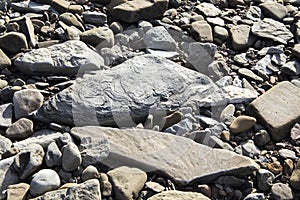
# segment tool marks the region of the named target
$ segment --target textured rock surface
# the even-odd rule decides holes
[[[26,198],[26,194],[30,187],[30,185],[26,183],[17,183],[19,184],[10,185],[7,189],[7,200],[24,200]]]
[[[4,52],[0,49],[0,69],[5,69],[3,68],[10,67],[11,65],[11,61]]]
[[[9,158],[0,160],[0,191],[2,191],[6,189],[9,185],[15,184],[20,182],[19,176],[18,175],[15,171],[13,166],[14,160],[15,157],[11,157]]]
[[[7,127],[11,125],[12,124],[12,120],[13,110],[12,103],[8,103],[6,104],[0,105],[0,126],[5,127]]]
[[[32,135],[34,133],[33,130],[33,122],[30,120],[25,118],[21,118],[15,122],[10,126],[8,128],[6,131],[5,136],[11,139],[25,139]]]
[[[76,75],[79,69],[82,70],[101,69],[104,62],[101,56],[89,48],[88,49],[87,45],[80,41],[71,40],[63,43],[51,46],[47,48],[42,48],[36,49],[26,53],[22,56],[16,59],[14,63],[17,69],[26,74],[38,74],[49,75],[53,74],[62,75]]]
[[[248,106],[247,111],[250,115],[254,116],[258,121],[260,123],[268,128],[272,137],[276,141],[280,141],[280,140],[289,136],[289,132],[292,127],[296,122],[300,123],[300,107],[298,106],[300,101],[300,89],[291,83],[287,82],[281,82],[276,86],[271,89],[264,94],[259,97],[255,100]]]
[[[117,124],[120,126],[135,126],[133,121],[140,122],[146,118],[150,107],[156,107],[163,110],[168,111],[190,102],[196,101],[200,101],[207,96],[207,91],[214,91],[216,87],[209,78],[201,74],[178,65],[171,61],[149,55],[146,55],[133,58],[111,69],[103,71],[98,71],[91,75],[87,74],[81,79],[77,79],[76,83],[70,88],[63,91],[45,103],[37,113],[35,113],[35,118],[44,121],[54,121],[60,123],[82,125]]]
[[[0,37],[0,47],[4,52],[12,54],[15,54],[21,51],[22,50],[26,50],[28,47],[26,39],[26,37],[24,34],[16,32],[9,32],[11,33],[7,33],[1,36]]]
[[[167,191],[155,195],[149,198],[148,200],[170,200],[174,199],[179,200],[196,200],[194,199],[201,200],[207,200],[211,199],[209,198],[204,195],[200,193],[192,192],[191,192],[173,191]]]
[[[226,150],[214,149],[198,144],[189,139],[148,130],[131,129],[123,130],[108,128],[87,126],[89,127],[73,128],[71,131],[73,136],[80,139],[81,143],[87,142],[91,145],[97,145],[100,140],[108,140],[109,152],[107,158],[102,158],[97,161],[111,167],[126,166],[136,167],[145,171],[159,171],[171,177],[175,181],[181,184],[186,184],[197,179],[200,181],[210,181],[222,175],[229,174],[248,174],[258,169],[258,166],[250,159]],[[205,158],[205,163],[202,162]]]

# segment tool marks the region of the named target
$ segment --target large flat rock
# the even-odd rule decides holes
[[[72,40],[45,48],[34,49],[26,53],[22,56],[15,59],[14,63],[17,69],[22,72],[26,74],[35,75],[76,75],[80,69],[80,71],[95,69],[102,69],[104,64],[103,58],[97,53],[91,49],[83,42],[74,40]]]
[[[203,99],[217,90],[217,86],[206,76],[197,72],[186,68],[164,58],[147,55],[143,55],[131,59],[111,69],[95,71],[91,74],[86,74],[81,78],[77,78],[73,86],[57,94],[43,105],[34,115],[36,119],[46,122],[54,122],[79,126],[88,125],[117,125],[121,127],[135,127],[136,123],[143,122],[148,115],[150,109],[155,109],[164,112],[173,111],[186,104],[199,102]]]
[[[246,111],[257,119],[259,123],[266,126],[270,131],[272,137],[275,141],[279,141],[283,139],[289,137],[290,130],[295,123],[300,121],[300,108],[299,104],[300,100],[300,89],[291,83],[286,81],[284,81],[275,86],[271,89],[259,97],[255,100],[248,106]]]
[[[259,168],[257,164],[249,158],[242,156],[230,151],[218,149],[214,149],[197,143],[190,139],[165,133],[157,132],[149,130],[133,129],[122,129],[107,128],[96,126],[88,126],[86,127],[76,127],[71,130],[71,134],[76,138],[80,140],[82,149],[86,147],[91,148],[105,140],[108,148],[103,148],[104,150],[93,155],[95,163],[101,163],[110,167],[114,168],[122,166],[136,167],[146,172],[157,171],[172,178],[176,183],[184,185],[196,180],[203,182],[209,182],[223,175],[237,175],[243,176],[251,173]]]

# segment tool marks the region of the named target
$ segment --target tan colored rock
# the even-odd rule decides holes
[[[51,6],[59,12],[62,13],[66,12],[71,3],[69,1],[63,0],[54,0],[51,2]]]
[[[195,38],[201,42],[212,42],[213,40],[213,35],[211,26],[205,21],[196,21],[191,24],[191,33]]]
[[[291,187],[297,190],[300,190],[300,161],[298,161],[298,162],[295,169],[294,169],[290,178],[290,181]]]
[[[237,26],[233,26],[230,30],[232,37],[232,45],[235,50],[244,50],[248,48],[251,44],[250,37],[251,37],[250,33],[251,31],[251,27],[247,25],[235,25]]]
[[[248,130],[256,124],[256,119],[254,117],[246,116],[242,115],[244,116],[240,116],[236,118],[235,118],[230,126],[230,131],[233,133],[240,133]]]
[[[11,61],[4,52],[0,49],[0,69],[5,69],[3,68],[10,67],[11,65]]]
[[[101,48],[107,47],[108,48],[112,47],[114,44],[114,35],[111,29],[104,27],[100,27],[98,28],[94,28],[90,30],[84,32],[80,34],[80,40],[86,43],[98,48],[98,49]]]
[[[211,198],[209,198],[204,195],[200,193],[192,192],[191,192],[173,191],[167,191],[155,195],[149,198],[148,200],[208,200]]]
[[[16,184],[8,186],[7,191],[7,200],[25,200],[26,198],[26,194],[30,187],[30,185],[26,183],[19,183],[17,184]]]

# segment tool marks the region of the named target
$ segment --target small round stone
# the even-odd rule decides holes
[[[65,171],[73,171],[79,167],[82,161],[81,155],[79,150],[77,146],[72,142],[69,142],[68,144],[63,147],[62,160],[62,166]]]
[[[270,142],[271,139],[267,131],[265,130],[261,130],[255,134],[254,139],[256,145],[260,147],[262,147],[266,145],[266,144]]]
[[[93,166],[89,166],[83,170],[82,175],[82,181],[85,182],[87,180],[97,178],[99,177],[99,174],[97,168]]]
[[[256,119],[252,117],[248,116],[238,116],[232,123],[230,126],[230,131],[233,133],[240,133],[248,130],[256,124]]]

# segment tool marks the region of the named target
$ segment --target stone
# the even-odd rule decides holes
[[[180,200],[195,200],[193,199],[202,200],[207,200],[211,199],[209,198],[204,195],[200,193],[194,192],[190,192],[174,191],[170,190],[172,191],[167,191],[154,195],[147,200],[169,200],[173,199]]]
[[[273,185],[271,189],[271,195],[274,199],[275,200],[290,200],[294,199],[294,198],[291,188],[286,184],[280,183],[277,183],[273,184]]]
[[[31,145],[25,148],[19,153],[15,156],[15,161],[14,166],[15,164],[15,168],[18,172],[21,180],[25,180],[30,176],[35,173],[38,168],[42,165],[44,155],[44,151],[41,145],[37,144],[31,144]]]
[[[201,42],[212,42],[213,40],[213,35],[211,26],[206,22],[204,21],[196,21],[191,24],[191,31],[190,29],[191,34],[195,37],[195,39]]]
[[[55,9],[60,13],[65,13],[69,7],[71,3],[65,0],[52,0],[51,2],[51,6]]]
[[[271,139],[269,133],[265,130],[261,130],[254,135],[254,140],[255,144],[259,147],[263,147],[264,146],[271,141]]]
[[[233,121],[229,128],[232,133],[241,133],[248,130],[253,127],[256,123],[256,119],[253,117],[242,115],[243,116],[239,116],[233,120]]]
[[[272,88],[252,102],[249,105],[246,110],[249,115],[253,116],[257,119],[258,123],[263,125],[269,129],[272,139],[276,141],[279,141],[285,138],[289,137],[290,130],[295,123],[300,122],[300,109],[298,103],[300,100],[300,89],[289,82],[283,81]]]
[[[60,179],[58,175],[54,170],[50,169],[42,169],[33,176],[33,178],[30,183],[30,194],[34,196],[34,197],[37,196],[44,194],[46,192],[54,190],[59,188],[60,184]]]
[[[7,188],[7,200],[25,200],[26,196],[26,193],[29,191],[30,185],[26,183],[17,183],[19,184],[9,185]]]
[[[79,167],[82,161],[81,155],[78,148],[74,143],[71,142],[69,143],[63,147],[62,154],[62,168],[66,171],[73,171]]]
[[[193,120],[187,118],[171,126],[164,130],[164,132],[170,133],[172,134],[181,136],[192,131],[193,129]]]
[[[298,161],[295,168],[292,173],[290,179],[290,183],[292,188],[298,190],[299,190],[300,186],[300,161]]]
[[[262,17],[262,13],[260,7],[256,6],[250,6],[246,13],[246,17],[251,20],[254,21],[260,21]]]
[[[156,182],[149,181],[145,183],[146,188],[148,188],[155,192],[159,193],[165,190],[165,187],[160,184]]]
[[[274,19],[275,20],[282,21],[284,17],[288,14],[286,7],[282,4],[275,2],[266,2],[259,5],[265,17],[269,17]]]
[[[82,181],[84,182],[91,179],[95,179],[99,178],[99,173],[96,167],[89,165],[91,166],[89,166],[83,170],[81,177],[82,177]]]
[[[175,124],[179,123],[184,117],[182,113],[178,111],[175,112],[163,118],[161,122],[163,124],[161,125],[159,126],[162,127],[163,130],[174,125]]]
[[[287,149],[280,149],[278,152],[280,156],[286,159],[286,158],[295,159],[293,160],[297,159],[297,157],[294,151]]]
[[[16,173],[13,165],[15,157],[8,157],[10,158],[2,159],[0,161],[0,190],[2,191],[6,189],[10,185],[12,185],[20,182],[20,181],[18,173]]]
[[[112,183],[114,191],[114,196],[116,199],[125,200],[137,199],[140,192],[144,186],[145,183],[147,179],[147,174],[143,171],[139,169],[123,166],[112,170],[108,171],[107,175],[108,175]]]
[[[265,169],[259,169],[257,172],[256,176],[257,186],[258,190],[261,191],[265,192],[270,190],[273,184],[274,179],[275,177],[273,173]]]
[[[101,191],[103,196],[111,196],[112,194],[112,189],[113,191],[112,185],[109,181],[108,175],[104,173],[100,173],[100,185]]]
[[[23,89],[25,90],[21,90],[14,93],[13,100],[14,110],[15,118],[18,119],[23,118],[21,117],[26,117],[32,112],[36,110],[43,104],[44,98],[40,91],[33,89]]]
[[[267,54],[266,56],[259,60],[256,64],[257,65],[252,66],[251,70],[257,74],[265,80],[268,80],[269,78],[270,73],[269,66],[272,66],[272,59],[271,61],[272,55]]]
[[[204,3],[201,3],[196,7],[199,12],[204,15],[208,17],[215,17],[221,14],[221,10],[212,4],[210,3],[202,2]]]
[[[83,19],[84,22],[87,23],[98,26],[102,26],[106,24],[107,24],[107,15],[103,13],[92,11],[94,12],[88,11],[82,13]]]
[[[252,193],[248,195],[243,199],[246,200],[265,200],[265,198],[264,193]]]
[[[136,22],[140,20],[146,20],[153,19],[159,17],[161,17],[166,10],[167,10],[169,1],[167,0],[159,0],[155,1],[145,0],[134,0],[130,1],[118,1],[121,2],[116,4],[117,1],[113,1],[108,5],[108,9],[113,17],[116,19],[120,20],[127,23],[132,23]]]
[[[167,114],[190,102],[196,101],[201,101],[207,94],[201,93],[208,90],[213,92],[216,87],[208,77],[192,70],[190,70],[164,58],[147,55],[133,57],[119,65],[104,71],[98,71],[93,74],[87,74],[80,78],[69,88],[59,93],[44,104],[34,115],[36,119],[47,122],[54,122],[66,124],[88,125],[111,124],[118,124],[118,126],[133,127],[140,123],[144,122],[149,113],[150,108],[155,107],[163,111]]]
[[[293,55],[297,58],[300,59],[300,44],[295,44],[295,45],[292,50]]]
[[[26,12],[41,13],[46,12],[50,10],[50,5],[41,4],[33,1],[27,0],[19,2],[11,2],[10,5],[13,9],[17,11]]]
[[[28,46],[33,48],[34,47],[36,46],[38,42],[35,35],[34,31],[34,27],[30,18],[25,16],[22,21],[21,24],[21,29],[22,31],[25,35],[27,39]]]
[[[4,52],[0,49],[0,70],[1,70],[3,69],[11,66],[11,61]]]
[[[239,68],[238,73],[240,76],[244,77],[249,81],[255,81],[259,83],[262,83],[263,82],[263,78],[260,77],[250,70],[246,68]]]
[[[300,62],[297,60],[293,60],[291,61],[290,61],[284,64],[281,68],[281,72],[284,74],[292,76],[298,76],[300,73]]]
[[[269,18],[264,18],[263,20],[256,22],[253,24],[252,29],[251,28],[253,34],[258,36],[261,37],[270,39],[276,42],[282,43],[283,44],[287,44],[287,40],[288,41],[293,38],[293,34],[287,29],[283,23],[279,22]]]
[[[21,118],[8,127],[8,128],[5,133],[5,135],[7,138],[14,139],[25,139],[29,137],[34,133],[33,130],[33,122],[30,120],[25,118]]]
[[[238,174],[243,175],[249,174],[258,169],[258,165],[252,160],[248,158],[226,150],[214,149],[194,142],[190,139],[173,135],[149,130],[133,129],[126,129],[122,130],[110,128],[88,126],[75,128],[70,131],[72,135],[80,140],[82,144],[90,144],[90,146],[98,145],[99,141],[104,140],[108,141],[109,149],[105,149],[110,153],[102,152],[98,152],[98,154],[106,154],[106,157],[99,157],[98,162],[114,168],[121,166],[135,167],[147,172],[155,171],[159,170],[177,183],[183,185],[187,184],[194,180],[201,182],[208,182],[214,180],[222,175]],[[96,160],[97,155],[93,155]],[[202,162],[204,158],[207,162]]]
[[[12,144],[11,140],[1,135],[0,136],[0,153],[1,155],[5,152],[9,150],[11,148]]]
[[[241,154],[245,156],[247,156],[253,158],[256,156],[258,156],[260,153],[260,151],[258,147],[256,147],[253,141],[254,140],[248,140],[245,142],[241,143],[241,145],[237,146],[235,149],[236,152]]]
[[[177,45],[176,42],[166,29],[162,26],[157,26],[147,31],[144,36],[144,42],[146,46],[146,48],[162,50],[169,51],[173,51],[175,50]]]
[[[293,140],[297,140],[300,139],[300,124],[296,123],[292,128],[290,132],[291,137]]]
[[[100,185],[99,181],[96,179],[92,179],[88,180],[83,183],[79,184],[76,186],[68,188],[66,192],[66,200],[92,200],[90,199],[97,200],[101,200],[101,196]]]
[[[61,166],[62,162],[62,154],[60,150],[55,142],[51,142],[48,147],[46,153],[45,158],[45,162],[48,167]]]
[[[73,26],[80,30],[80,31],[84,31],[84,28],[81,22],[77,20],[76,16],[71,13],[67,12],[65,13],[64,13],[59,16],[59,20],[63,22],[67,25],[69,26]]]
[[[220,177],[216,180],[214,182],[215,184],[219,184],[229,186],[233,188],[241,188],[241,185],[246,185],[246,181],[242,179],[238,178],[234,176],[222,176]]]
[[[246,50],[253,42],[251,42],[251,37],[250,33],[251,31],[251,27],[247,25],[235,25],[237,26],[233,26],[230,30],[232,37],[232,41],[233,49],[240,51],[242,50]]]
[[[26,53],[22,56],[15,59],[14,63],[17,69],[22,72],[26,74],[43,75],[76,75],[80,69],[80,71],[97,69],[101,69],[104,62],[101,56],[94,51],[88,48],[86,44],[80,41],[71,40],[60,44],[50,46],[46,48],[41,48],[32,50]]]
[[[90,30],[84,32],[80,34],[80,40],[97,48],[98,49],[100,49],[106,47],[110,48],[110,47],[114,46],[114,35],[112,30],[108,28],[104,27],[100,27],[98,28],[94,28]]]
[[[6,87],[7,85],[8,87],[8,82],[5,80],[1,80],[0,78],[0,89],[2,89]]]
[[[226,28],[219,26],[215,26],[214,29],[213,33],[214,37],[214,42],[216,38],[221,40],[222,42],[226,40],[229,36],[229,34]]]
[[[23,33],[15,32],[10,32],[0,36],[0,49],[2,49],[5,53],[10,54],[16,54],[21,52],[22,51],[27,49],[28,47],[27,40],[26,42],[26,37]]]

